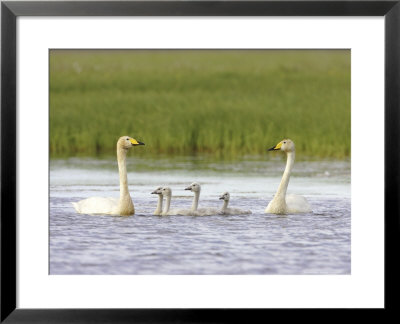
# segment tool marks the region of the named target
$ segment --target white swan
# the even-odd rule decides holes
[[[287,161],[285,170],[283,174],[281,182],[275,195],[268,205],[265,211],[266,213],[279,214],[300,213],[304,213],[311,212],[310,205],[304,197],[296,195],[286,195],[288,185],[295,158],[295,146],[292,140],[288,139],[284,139],[276,145],[268,150],[271,151],[279,150],[284,151],[287,155]]]
[[[161,186],[152,192],[150,193],[153,194],[157,194],[158,196],[158,200],[156,209],[153,214],[154,215],[162,215],[162,212],[163,198],[161,190],[162,190],[162,188]]]
[[[226,192],[220,196],[219,199],[224,201],[223,205],[219,213],[221,214],[228,215],[236,215],[247,214],[251,214],[251,211],[249,210],[243,210],[236,208],[228,208],[229,200],[230,200],[230,196],[229,192]]]
[[[189,186],[185,188],[185,190],[189,190],[193,192],[194,192],[194,197],[191,209],[192,213],[193,214],[199,216],[204,216],[217,215],[220,211],[220,209],[211,207],[205,208],[198,208],[199,197],[200,195],[201,187],[198,183],[194,182]]]
[[[193,212],[192,209],[174,209],[170,210],[170,206],[171,202],[172,192],[171,188],[167,187],[162,187],[160,191],[163,197],[165,197],[166,201],[162,214],[163,216],[170,215],[196,215],[196,212]]]
[[[185,188],[185,190],[189,190],[193,192],[194,192],[194,196],[192,204],[191,211],[195,212],[198,208],[198,205],[201,188],[201,187],[198,183],[194,182],[189,186]]]
[[[126,155],[129,148],[139,145],[144,145],[144,143],[138,141],[128,136],[119,137],[117,144],[117,155],[120,183],[120,195],[119,199],[114,198],[94,197],[89,198],[76,202],[71,202],[78,213],[87,214],[98,214],[121,215],[132,215],[135,211],[128,189],[126,163]]]

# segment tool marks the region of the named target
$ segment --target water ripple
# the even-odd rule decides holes
[[[351,274],[351,205],[349,184],[339,184],[331,179],[318,188],[309,188],[307,197],[313,209],[313,213],[302,215],[265,215],[264,209],[276,187],[276,183],[267,184],[265,180],[246,182],[221,179],[215,173],[212,178],[199,178],[202,183],[207,183],[199,205],[219,206],[218,194],[227,186],[231,188],[232,206],[253,211],[251,215],[219,215],[207,217],[183,216],[158,217],[151,214],[155,208],[156,200],[150,193],[155,187],[153,183],[135,184],[132,193],[138,214],[128,217],[77,215],[70,203],[92,195],[118,196],[118,188],[100,185],[73,186],[64,171],[53,168],[51,173],[56,175],[55,181],[51,183],[50,200],[50,274],[256,274]],[[183,190],[179,191],[180,186],[191,181],[185,176],[178,178],[175,173],[172,178],[179,184],[174,202],[175,207],[188,207],[193,196]],[[310,181],[298,179],[295,188],[306,188]]]

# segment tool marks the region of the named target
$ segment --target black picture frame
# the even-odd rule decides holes
[[[245,322],[258,322],[257,318],[264,320],[271,320],[269,312],[276,313],[284,310],[260,309],[104,309],[24,309],[16,308],[16,241],[16,212],[17,208],[16,157],[17,134],[16,115],[16,43],[17,39],[16,20],[18,16],[382,16],[385,20],[385,139],[384,147],[385,167],[385,201],[384,205],[385,239],[385,308],[364,312],[369,319],[376,315],[376,319],[382,321],[382,317],[394,312],[398,306],[396,297],[399,280],[398,269],[395,262],[399,255],[400,206],[399,183],[400,179],[399,168],[400,145],[399,140],[400,114],[400,1],[274,1],[121,1],[17,1],[1,1],[1,8],[1,250],[1,322],[8,323],[131,323],[158,322],[162,323]],[[315,310],[293,310],[298,321],[302,318],[310,320],[310,312]],[[370,149],[381,153],[383,147]],[[326,310],[331,316],[335,316],[332,310]],[[341,310],[347,313],[360,310]]]

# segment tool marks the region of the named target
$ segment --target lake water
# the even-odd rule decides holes
[[[296,161],[287,193],[301,194],[307,198],[313,210],[311,214],[293,215],[268,215],[263,212],[278,187],[285,165],[284,159],[266,160],[261,157],[248,157],[234,161],[217,161],[203,157],[161,158],[156,159],[128,157],[127,165],[129,187],[136,211],[135,215],[127,217],[77,214],[70,203],[93,196],[118,198],[119,194],[118,172],[115,158],[50,160],[50,274],[206,274],[351,274],[351,224],[350,161]],[[223,204],[218,198],[224,191],[229,191],[231,196],[229,206],[253,211],[251,215],[181,216],[153,216],[158,197],[149,193],[162,184],[171,186],[173,196],[171,208],[189,208],[194,194],[183,189],[195,180],[202,185],[199,207],[219,207]]]

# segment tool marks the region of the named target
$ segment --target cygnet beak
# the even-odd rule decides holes
[[[150,193],[152,194],[156,194],[160,193],[156,190],[152,192]]]
[[[219,199],[222,200],[224,199],[224,196],[220,196]]]
[[[187,187],[183,190],[191,190],[192,189],[190,185],[189,187]]]

